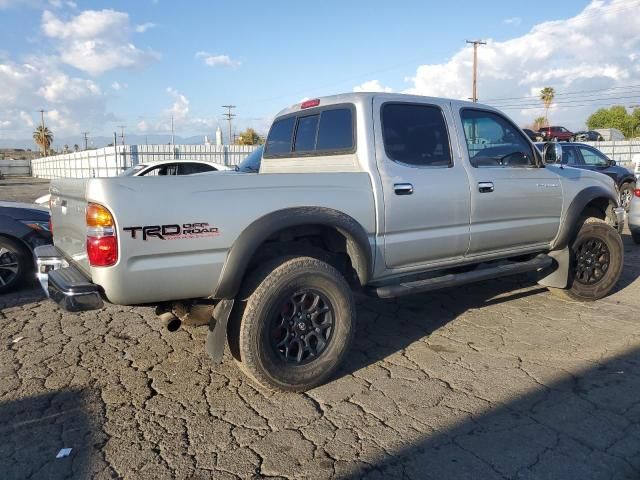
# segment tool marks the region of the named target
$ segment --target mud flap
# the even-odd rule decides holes
[[[565,247],[564,249],[550,252],[547,254],[554,259],[558,266],[549,274],[538,281],[538,284],[543,286],[563,289],[568,286],[569,275],[570,257],[569,248]]]
[[[223,299],[216,305],[209,323],[209,331],[206,342],[206,350],[214,364],[220,364],[222,361],[227,331],[227,326],[229,317],[234,304],[234,299]]]

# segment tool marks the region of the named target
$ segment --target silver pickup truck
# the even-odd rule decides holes
[[[51,181],[51,212],[55,246],[37,249],[39,278],[53,299],[70,312],[101,308],[104,300],[115,304],[156,304],[159,318],[172,331],[182,324],[210,326],[206,349],[216,363],[221,361],[226,341],[240,367],[257,382],[274,389],[304,390],[326,381],[344,358],[354,333],[356,312],[352,292],[389,298],[532,271],[543,285],[575,300],[596,300],[608,294],[617,282],[624,262],[620,231],[624,217],[612,179],[599,173],[565,167],[561,163],[562,147],[548,143],[542,155],[511,120],[495,108],[469,102],[400,94],[353,93],[309,100],[279,112],[271,127],[257,173],[227,172],[180,177],[63,179]]]

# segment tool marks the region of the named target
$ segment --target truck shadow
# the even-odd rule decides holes
[[[476,416],[467,415],[465,420],[449,429],[434,432],[418,442],[382,457],[374,464],[365,466],[340,478],[345,480],[366,478],[443,479],[565,478],[619,478],[640,479],[640,404],[637,397],[640,387],[640,349],[635,349],[574,376],[538,389]]]
[[[15,291],[3,294],[0,294],[0,312],[6,308],[19,307],[26,304],[43,301],[47,298],[39,285],[36,281],[34,281]],[[1,315],[0,320],[1,322],[2,316]]]
[[[96,468],[106,464],[101,459],[100,448],[107,442],[107,436],[102,431],[100,419],[104,418],[100,406],[101,399],[92,397],[97,394],[89,390],[72,390],[61,392],[54,392],[0,403],[0,436],[2,440],[0,447],[0,477],[8,479],[30,478],[47,479],[78,478],[93,478],[97,473]],[[55,458],[64,447],[73,449],[67,457]]]

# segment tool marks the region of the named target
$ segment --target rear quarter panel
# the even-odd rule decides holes
[[[352,172],[348,173],[254,174],[224,173],[183,177],[145,177],[98,179],[87,180],[85,199],[105,205],[114,215],[118,236],[119,260],[115,266],[89,269],[92,280],[103,287],[109,301],[118,304],[135,304],[211,296],[216,288],[228,251],[245,228],[264,215],[282,209],[300,206],[318,206],[338,210],[352,217],[362,225],[373,244],[375,236],[375,217],[371,182],[368,173]],[[137,231],[135,239],[125,228],[164,225],[181,225],[194,223],[208,223],[210,228],[217,228],[217,234],[181,237],[163,240],[156,237],[143,238],[141,231]]]

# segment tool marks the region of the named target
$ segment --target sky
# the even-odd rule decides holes
[[[546,2],[544,8],[512,1],[359,1],[209,1],[131,0],[125,1],[53,0],[0,0],[0,139],[29,139],[40,118],[39,109],[47,110],[45,121],[57,136],[110,135],[124,124],[128,134],[167,134],[172,115],[177,136],[210,135],[220,124],[226,134],[222,105],[235,104],[234,131],[253,127],[264,134],[277,111],[307,98],[352,91],[388,91],[466,99],[471,96],[472,49],[464,40],[481,39],[488,43],[478,48],[478,100],[500,107],[523,126],[544,113],[538,97],[540,88],[551,85],[559,95],[550,110],[550,121],[574,129],[583,128],[587,116],[601,106],[640,104],[640,0],[610,0]]]

